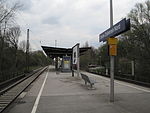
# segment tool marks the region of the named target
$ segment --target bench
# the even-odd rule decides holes
[[[84,81],[85,81],[85,86],[87,83],[87,81],[90,85],[92,89],[92,85],[93,87],[94,83],[97,83],[95,81],[91,79],[86,75],[82,73],[81,72],[81,76]]]

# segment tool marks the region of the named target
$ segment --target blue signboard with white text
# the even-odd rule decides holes
[[[126,18],[122,19],[121,21],[117,23],[113,26],[105,31],[99,35],[99,39],[100,43],[101,41],[105,42],[107,39],[107,38],[111,37],[110,38],[118,35],[130,29],[130,19],[126,20]]]

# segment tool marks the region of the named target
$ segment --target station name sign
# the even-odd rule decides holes
[[[107,39],[108,38],[116,36],[120,34],[129,30],[130,28],[130,19],[126,20],[126,18],[123,19],[119,22],[117,23],[113,26],[105,31],[99,35],[99,39],[100,43],[101,41],[105,42]]]

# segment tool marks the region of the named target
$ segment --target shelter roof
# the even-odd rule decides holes
[[[72,56],[72,48],[61,48],[55,47],[41,46],[44,51],[47,55],[48,56],[51,58],[59,57],[63,58],[62,57],[67,55],[68,56]],[[90,49],[92,48],[90,47],[83,47],[81,48],[80,49],[80,55],[81,55],[85,54],[83,53]]]

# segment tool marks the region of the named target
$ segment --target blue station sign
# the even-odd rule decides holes
[[[99,39],[100,43],[102,41],[104,42],[108,39],[106,38],[114,37],[120,34],[129,30],[130,28],[130,19],[126,20],[126,18],[123,19],[119,22],[117,23],[113,26],[105,31],[99,35]]]

